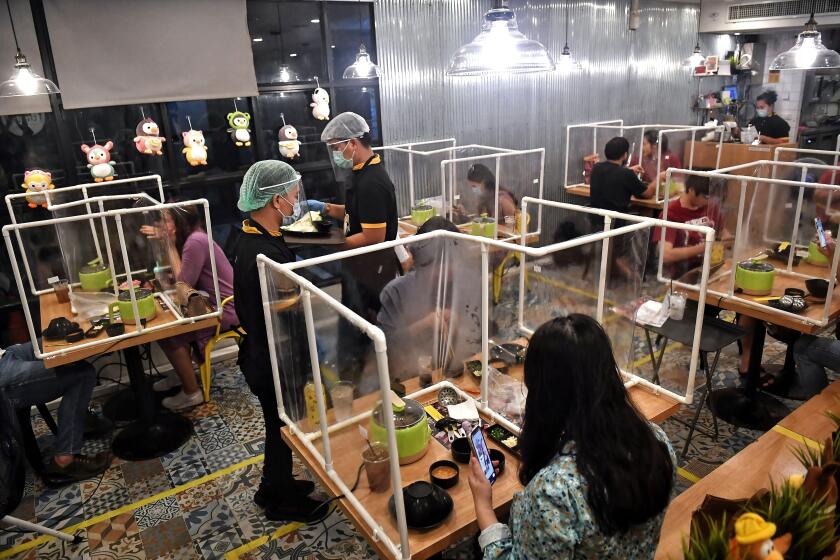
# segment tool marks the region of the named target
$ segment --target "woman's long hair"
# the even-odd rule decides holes
[[[650,427],[634,407],[624,386],[606,333],[594,319],[579,313],[556,318],[539,327],[530,341],[524,368],[528,394],[520,443],[522,461],[519,473],[520,480],[524,486],[561,451],[566,442],[576,442],[576,466],[588,485],[587,500],[601,531],[607,534],[622,532],[655,516],[664,510],[670,498],[674,468],[666,445],[657,439]]]
[[[175,246],[179,255],[182,254],[184,245],[189,235],[198,229],[203,229],[203,222],[198,212],[194,206],[184,206],[180,207],[176,207],[166,210],[175,227]]]

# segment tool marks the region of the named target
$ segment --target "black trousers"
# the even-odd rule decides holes
[[[263,387],[251,391],[258,397],[262,409],[265,425],[265,445],[262,484],[269,486],[272,492],[288,493],[291,495],[293,481],[292,468],[293,464],[292,457],[292,451],[282,439],[280,432],[281,428],[285,426],[284,422],[280,419],[277,409],[277,402],[273,386]]]

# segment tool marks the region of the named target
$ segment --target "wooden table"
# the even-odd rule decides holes
[[[76,343],[66,343],[62,341],[44,341],[44,352],[60,350],[61,354],[43,361],[49,367],[63,365],[117,350],[123,350],[132,389],[137,403],[139,419],[129,424],[118,433],[113,442],[112,449],[117,456],[131,460],[149,459],[162,456],[180,447],[192,435],[192,425],[189,420],[174,414],[156,411],[153,392],[144,371],[138,347],[143,344],[202,329],[215,327],[219,321],[214,317],[183,324],[178,324],[152,331],[146,330],[137,336],[116,341],[110,340],[103,330],[96,340],[100,343],[88,348],[76,348],[93,340],[85,338]],[[71,320],[73,316],[69,303],[62,304],[57,302],[55,295],[50,293],[40,296],[40,304],[42,325],[48,325],[53,318],[66,317]],[[175,320],[175,315],[169,310],[164,311],[156,298],[157,316],[146,323],[146,327],[154,327]],[[136,326],[126,325],[126,332],[136,331]],[[90,324],[81,324],[81,328],[86,331]]]
[[[498,224],[497,229],[499,236],[499,241],[517,244],[521,241],[521,234],[506,224]],[[409,220],[402,219],[398,222],[398,226],[401,237],[408,236],[415,234],[419,228]],[[526,239],[526,244],[535,243],[539,241],[539,235],[534,232],[528,232]],[[457,226],[461,233],[471,234],[471,224],[461,224],[463,225]]]
[[[644,209],[661,211],[663,208],[663,202],[658,202],[654,199],[640,199],[635,197],[631,197],[631,206],[635,206]],[[565,191],[570,194],[586,198],[591,198],[590,186],[585,184],[576,184],[566,188]]]
[[[836,429],[835,423],[825,413],[831,411],[840,415],[840,381],[836,381],[820,393],[807,401],[779,422],[779,426],[802,436],[821,443]]]
[[[690,141],[684,144],[683,162],[687,167],[691,158],[691,146],[694,145],[693,169],[705,169],[712,170],[718,168],[723,168],[761,160],[773,160],[776,148],[782,147],[787,148],[794,148],[799,146],[795,143],[788,143],[773,145],[762,144],[758,145],[750,145],[730,142],[721,144],[723,151],[720,158],[720,166],[717,165],[718,142]],[[783,152],[780,157],[780,161],[791,161],[796,158],[794,154]]]
[[[805,470],[792,453],[791,448],[796,445],[793,439],[771,430],[765,434],[673,500],[667,510],[661,531],[659,543],[655,556],[656,560],[674,560],[683,558],[682,543],[689,535],[691,517],[694,511],[700,507],[706,495],[710,495],[730,499],[750,498],[757,490],[769,488],[771,480],[777,484],[792,474],[804,474]]]
[[[461,464],[459,482],[448,491],[455,504],[453,513],[443,524],[429,531],[417,531],[409,529],[409,535],[412,558],[428,558],[464,537],[478,532],[472,497],[467,480],[467,466]],[[330,439],[335,469],[347,486],[351,486],[360,464],[360,451],[365,445],[355,424],[330,435]],[[375,493],[369,490],[366,477],[363,473],[355,495],[375,520],[380,523],[394,543],[400,543],[396,522],[388,511],[387,502],[393,491]],[[514,495],[521,487],[516,476],[519,464],[517,457],[506,451],[506,468],[493,487],[493,506],[500,517],[508,511]],[[645,417],[659,423],[677,412],[678,403],[639,387],[632,387],[629,391],[632,400]],[[418,480],[429,480],[428,467],[436,460],[451,459],[451,453],[433,439],[425,456],[417,462],[401,467],[402,486]],[[285,427],[281,430],[283,438],[331,495],[336,496],[342,494],[308,449]],[[338,500],[338,504],[380,557],[390,557],[381,543],[373,538],[372,531],[346,500]],[[378,392],[355,399],[352,413],[358,414],[371,409],[378,399]],[[470,374],[466,373],[452,381],[468,392],[475,393],[480,389],[479,380]],[[408,393],[419,390],[418,377],[402,381]],[[508,373],[515,378],[522,379],[523,365],[509,367]],[[425,404],[436,400],[436,396],[431,395],[419,400]],[[488,439],[488,447],[500,449],[495,443]],[[320,440],[315,440],[315,445],[320,449]]]

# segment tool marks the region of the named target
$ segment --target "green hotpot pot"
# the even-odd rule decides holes
[[[808,255],[806,259],[807,262],[815,266],[828,267],[830,263],[828,258],[824,254],[819,251],[819,247],[815,241],[810,241],[808,249]]]
[[[110,304],[109,309],[109,321],[114,324],[115,320],[114,313],[118,312],[123,323],[130,324],[134,324],[138,321],[135,318],[131,302],[130,290],[122,290],[118,296],[117,301]],[[140,319],[151,320],[156,316],[156,308],[154,294],[151,290],[136,288],[135,293]]]
[[[418,227],[422,226],[428,220],[436,216],[436,209],[429,205],[420,204],[411,208],[411,220],[414,225]]]
[[[743,293],[755,296],[762,296],[770,294],[773,288],[775,276],[775,270],[774,266],[766,262],[754,260],[747,260],[739,263],[736,268],[735,281],[736,287],[741,289]]]
[[[424,456],[427,451],[431,437],[431,431],[427,419],[427,415],[420,403],[410,399],[401,399],[392,393],[392,405],[396,435],[399,463],[403,465],[415,462]],[[387,445],[387,434],[382,415],[382,406],[378,405],[371,416],[370,429],[370,439]]]
[[[80,284],[82,290],[91,291],[99,291],[112,286],[112,278],[110,268],[96,259],[80,269],[79,276]]]
[[[495,238],[496,228],[496,220],[490,217],[486,214],[482,214],[482,215],[474,219],[471,225],[471,234],[477,236],[483,236],[489,238]]]

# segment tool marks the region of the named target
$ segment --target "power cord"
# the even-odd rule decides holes
[[[313,514],[318,511],[327,506],[333,502],[339,500],[345,496],[342,494],[326,500],[319,505],[313,510]],[[364,466],[364,462],[362,462],[358,468],[356,477],[352,487],[351,486],[350,492],[353,493],[357,488],[360,481],[361,473]]]

